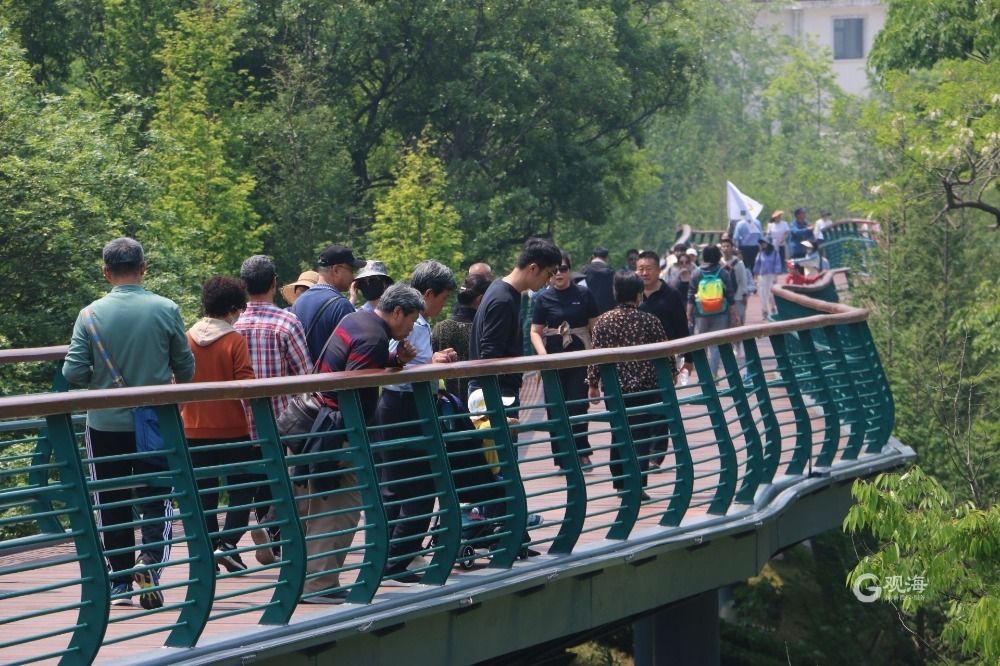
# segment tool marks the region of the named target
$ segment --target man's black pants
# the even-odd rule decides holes
[[[378,457],[383,466],[380,470],[381,492],[388,522],[399,521],[389,526],[390,545],[388,558],[402,558],[389,563],[388,572],[395,573],[404,570],[416,552],[421,549],[423,537],[429,528],[435,501],[435,487],[428,461],[418,459],[426,456],[421,450],[396,448],[380,450]],[[375,417],[375,424],[385,425],[416,420],[418,416],[413,393],[388,390],[384,390],[381,395]],[[382,439],[396,439],[404,437],[419,437],[422,433],[418,424],[386,428],[381,434]]]
[[[141,526],[142,552],[158,563],[169,559],[173,509],[170,498],[144,501],[145,498],[170,494],[171,489],[166,487],[154,487],[123,481],[123,487],[97,492],[95,500],[98,505],[125,503],[118,506],[98,509],[99,523],[102,528],[129,523],[133,520],[133,505],[137,507],[143,519],[153,521]],[[116,479],[133,475],[153,473],[161,471],[144,460],[124,459],[101,461],[101,457],[112,457],[136,454],[135,432],[102,431],[88,427],[86,433],[86,448],[91,461],[91,475],[94,480]],[[135,566],[136,558],[134,550],[135,543],[133,526],[110,529],[103,533],[104,550],[111,568],[112,584],[131,580],[131,576],[115,574]],[[135,505],[127,503],[133,496],[138,500]],[[147,545],[165,541],[169,543],[158,545]],[[126,550],[117,554],[111,551]]]

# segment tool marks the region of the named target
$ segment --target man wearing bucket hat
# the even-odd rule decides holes
[[[356,303],[356,294],[360,293],[364,301],[360,309],[370,311],[374,310],[386,288],[395,282],[388,274],[387,268],[382,261],[374,260],[368,260],[365,265],[355,277],[351,287],[351,301]]]
[[[355,256],[350,248],[336,244],[331,244],[324,249],[317,260],[317,271],[319,278],[316,284],[298,297],[290,310],[299,318],[306,330],[306,336],[311,358],[317,359],[330,335],[342,318],[355,310],[348,299],[342,292],[347,291],[354,280],[355,271],[364,267],[366,263]]]
[[[286,285],[282,286],[280,290],[282,297],[289,306],[293,305],[297,297],[316,284],[317,284],[320,275],[315,271],[303,271],[299,276],[297,281]]]

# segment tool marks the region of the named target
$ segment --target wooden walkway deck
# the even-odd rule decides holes
[[[176,620],[177,610],[149,614],[136,607],[112,607],[110,625],[97,664],[154,653],[162,646],[166,633]],[[531,532],[532,539],[545,542],[535,547],[545,553],[562,517],[562,509],[546,509],[566,502],[562,478],[550,476],[556,469],[548,459],[521,463],[520,467],[529,497],[529,510],[543,514],[547,524]],[[580,543],[602,541],[619,503],[610,482],[608,453],[605,449],[594,454],[594,469],[584,477],[588,485],[587,521]],[[198,644],[203,644],[214,639],[255,631],[261,612],[257,607],[270,599],[270,589],[214,602],[213,615],[246,609],[252,611],[210,621]],[[669,470],[651,474],[648,478],[652,500],[644,505],[634,532],[656,527],[667,505],[673,473]],[[77,587],[71,587],[12,601],[0,601],[0,619],[28,611],[79,602]],[[695,469],[696,489],[712,486],[719,465],[711,459],[717,452],[711,432],[707,430],[688,438],[695,463]],[[51,627],[71,625],[76,619],[76,610],[35,620],[2,626],[0,643],[19,635],[44,633],[45,629],[39,622]],[[66,646],[67,636],[57,636],[19,647],[0,650],[0,663],[11,663]],[[218,580],[216,595],[231,593],[266,585],[275,579],[274,571],[265,571]],[[31,560],[38,562],[68,554],[71,546],[64,545],[0,558],[0,569]],[[38,580],[37,571],[0,576],[0,600],[6,593],[47,582]],[[705,515],[706,505],[714,490],[695,493],[689,512],[685,524]],[[48,581],[75,578],[79,572],[75,565],[45,567],[44,572]],[[294,619],[317,613],[335,612],[336,607],[299,604]],[[182,584],[186,566],[166,568],[162,582]],[[521,452],[521,458],[536,458],[549,455],[548,443],[538,443]],[[687,431],[704,430],[709,426],[707,416],[692,414],[692,421],[685,420]],[[418,588],[383,587],[375,598],[374,603]],[[759,323],[759,309],[754,297],[748,307],[749,323]],[[171,559],[176,561],[187,556],[182,544],[174,547]],[[592,438],[592,446],[608,445],[609,435],[601,434]],[[783,433],[794,432],[789,415],[781,419]],[[183,588],[166,592],[167,600],[182,596]],[[765,339],[758,344],[763,357],[771,353]],[[463,572],[456,568],[452,573],[453,578],[474,575],[475,571]],[[545,433],[527,433],[522,440],[543,438]],[[822,432],[822,420],[813,420],[814,432]],[[122,640],[126,636],[145,631],[155,632]],[[359,555],[352,555],[347,563],[360,561]],[[665,468],[672,462],[672,454],[668,453]],[[251,545],[248,535],[240,545]],[[739,453],[741,469],[746,456]],[[774,408],[788,407],[779,401]],[[791,456],[785,450],[783,463]],[[730,427],[737,433],[738,423]],[[41,663],[56,663],[55,659]]]

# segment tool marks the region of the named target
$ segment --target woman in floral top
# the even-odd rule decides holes
[[[666,341],[667,337],[659,320],[653,315],[638,309],[643,293],[643,282],[635,272],[619,271],[613,277],[617,306],[599,317],[593,327],[592,340],[594,349],[632,346]],[[627,361],[616,364],[617,375],[626,406],[630,408],[659,403],[658,395],[629,395],[638,392],[653,390],[658,387],[655,369],[651,361]],[[651,441],[654,437],[667,435],[663,426],[644,426],[651,421],[660,420],[660,416],[652,413],[635,413],[628,416],[633,441],[642,440],[635,446],[645,487],[649,464]],[[593,402],[600,396],[598,367],[589,365],[587,373],[589,396]],[[611,474],[619,478],[622,473],[618,448],[611,448]],[[623,480],[615,479],[614,486],[618,489],[623,488]],[[665,452],[666,443],[653,448]],[[649,496],[643,491],[642,500],[650,500]]]

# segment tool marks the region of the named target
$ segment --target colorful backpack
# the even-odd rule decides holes
[[[708,316],[727,313],[728,303],[725,297],[725,284],[721,277],[722,269],[721,265],[714,273],[702,273],[695,296],[696,313],[700,316]]]

